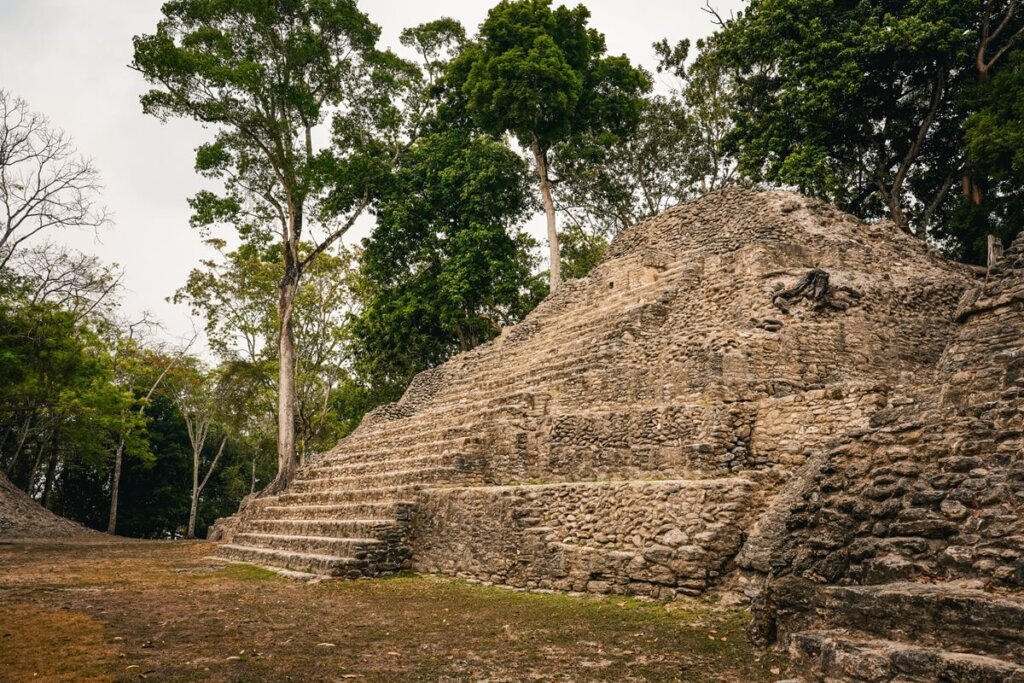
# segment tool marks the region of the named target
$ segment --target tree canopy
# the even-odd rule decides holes
[[[1008,183],[1005,175],[994,195],[981,190],[988,126],[1007,93],[978,96],[979,89],[990,92],[1013,76],[998,77],[1001,70],[1015,71],[1011,56],[1024,19],[1014,12],[1016,2],[995,0],[976,3],[952,3],[935,0],[871,1],[848,3],[801,0],[752,0],[743,14],[723,27],[716,52],[740,74],[735,125],[729,143],[744,172],[759,181],[793,187],[828,200],[864,218],[888,217],[904,230],[949,241],[948,248],[964,257],[977,258],[975,238],[962,221],[964,203],[985,205],[983,222],[990,223],[999,215],[1002,198],[1016,196],[1019,177]]]
[[[295,299],[302,277],[312,262],[340,239],[366,210],[380,178],[393,159],[403,120],[397,101],[408,86],[412,67],[375,47],[381,30],[352,1],[263,0],[241,3],[231,0],[175,0],[166,3],[155,33],[136,37],[133,66],[155,87],[141,98],[144,112],[163,118],[176,115],[216,125],[215,139],[197,149],[196,171],[223,182],[225,193],[201,192],[191,199],[194,226],[227,224],[242,238],[261,241],[271,234],[282,246],[277,299],[278,333],[278,486],[287,482],[301,461],[296,446],[296,356],[293,324]],[[302,254],[304,239],[312,248]]]
[[[502,0],[490,10],[477,38],[453,64],[453,74],[461,80],[469,112],[484,130],[496,135],[511,133],[532,153],[548,224],[550,279],[552,292],[558,287],[560,263],[549,153],[554,146],[575,137],[589,136],[595,142],[607,143],[633,130],[642,110],[642,95],[651,88],[648,74],[632,66],[626,56],[608,56],[604,35],[587,25],[591,14],[584,6],[551,8],[551,0]]]

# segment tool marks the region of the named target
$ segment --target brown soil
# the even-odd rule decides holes
[[[223,565],[205,558],[213,548],[205,542],[48,542],[0,544],[0,681],[489,681],[769,681],[777,679],[782,662],[751,647],[743,633],[746,614],[698,602],[644,603],[630,599],[520,593],[440,578],[413,576],[390,579],[302,583],[247,565]]]

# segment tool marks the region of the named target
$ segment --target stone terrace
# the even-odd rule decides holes
[[[955,315],[961,327],[934,370],[892,398],[872,417],[868,428],[850,433],[791,480],[740,557],[740,566],[771,577],[756,605],[760,636],[789,644],[792,655],[809,680],[1024,682],[1024,235],[992,269],[984,282],[966,292]]]
[[[375,410],[338,447],[304,466],[291,486],[280,495],[256,497],[215,529],[221,558],[338,576],[376,575],[410,568],[514,586],[657,596],[696,595],[723,582],[755,522],[787,492],[786,486],[839,435],[868,427],[870,418],[899,388],[930,372],[955,334],[956,305],[973,277],[887,224],[868,225],[793,193],[726,190],[674,208],[619,235],[602,264],[586,279],[566,283],[520,324],[504,330],[499,338],[417,377],[401,401]]]

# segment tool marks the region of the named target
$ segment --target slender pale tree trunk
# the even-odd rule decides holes
[[[123,455],[125,443],[123,436],[119,441],[115,454],[114,464],[111,487],[111,496],[110,509],[108,517],[108,522],[107,533],[113,535],[116,529],[119,491],[119,486],[122,468]]]
[[[125,443],[125,436],[122,432],[115,454],[114,467],[111,486],[111,500],[108,521],[107,533],[113,535],[116,531],[119,491]],[[148,390],[143,401],[139,404],[138,416],[144,415],[145,409],[156,390],[169,372],[186,354],[197,339],[197,334],[188,342],[163,370]]]
[[[187,538],[195,538],[195,532],[197,517],[198,504],[202,493],[223,454],[227,439],[225,435],[221,441],[216,454],[201,482],[199,479],[200,459],[202,446],[197,453],[194,449],[193,466],[193,485],[189,519],[187,533]]]
[[[44,487],[41,500],[41,505],[48,508],[50,498],[53,488],[53,484],[55,476],[58,459],[58,451],[55,444],[51,444],[51,451],[48,462],[45,477]]]
[[[257,456],[254,452],[252,459],[251,468],[251,474],[250,495],[255,493],[256,485],[256,474],[257,460]]]
[[[35,459],[27,473],[23,488],[27,492],[32,495],[33,486],[36,480],[36,474],[43,459],[45,452],[47,439],[41,436]]]
[[[199,474],[200,460],[202,445],[200,444],[197,449],[194,443],[193,450],[192,496],[191,497],[189,517],[186,536],[188,538],[195,538],[195,532],[199,494]]]
[[[35,412],[34,408],[29,414],[22,426],[18,439],[18,443],[11,459],[7,464],[6,473],[9,478],[13,476],[16,465],[19,460],[28,437]]]
[[[290,220],[286,228],[284,256],[284,272],[278,286],[279,343],[278,424],[278,475],[268,488],[272,492],[279,491],[288,485],[301,461],[297,452],[295,416],[296,404],[296,356],[293,323],[294,304],[302,272],[302,265],[299,253],[299,245],[303,227],[302,204],[293,197],[289,197]]]
[[[118,525],[118,493],[121,488],[121,463],[124,459],[125,451],[125,440],[123,435],[118,443],[118,450],[114,452],[114,475],[111,480],[111,514],[106,517],[106,532],[113,534]]]
[[[278,445],[278,474],[273,486],[274,490],[279,490],[289,483],[299,465],[299,459],[296,447],[296,436],[294,412],[296,399],[296,357],[292,318],[294,306],[294,299],[298,283],[297,272],[294,277],[286,275],[280,286],[279,305],[280,324],[279,341]]]
[[[531,146],[535,161],[540,184],[541,194],[547,221],[547,230],[549,245],[550,271],[550,292],[556,292],[560,284],[560,251],[556,223],[555,208],[551,192],[551,188],[545,151],[541,147],[535,135]]]

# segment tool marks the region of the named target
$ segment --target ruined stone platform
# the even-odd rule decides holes
[[[379,575],[412,569],[519,587],[652,596],[665,599],[723,589],[752,598],[758,637],[790,648],[805,680],[1020,680],[1021,630],[983,624],[985,618],[1021,618],[1024,463],[1021,455],[1024,316],[1024,247],[1019,241],[985,282],[887,223],[867,224],[797,194],[733,189],[677,206],[620,234],[589,278],[569,282],[499,338],[417,377],[400,402],[376,409],[337,448],[306,465],[284,493],[250,499],[238,515],[217,525],[220,557],[342,577]]]
[[[967,290],[954,314],[959,328],[932,371],[891,395],[885,407],[872,416],[866,429],[850,431],[793,478],[754,531],[758,543],[745,546],[737,564],[766,577],[756,604],[757,636],[788,645],[797,664],[814,681],[1024,681],[1024,240],[1021,236],[978,284]]]

